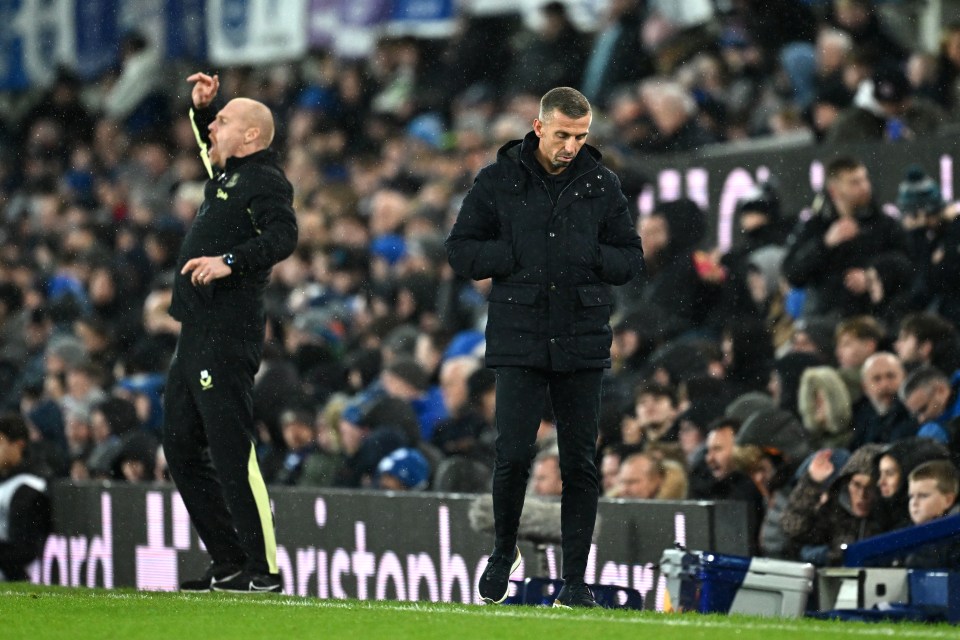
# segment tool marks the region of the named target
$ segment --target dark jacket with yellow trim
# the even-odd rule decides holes
[[[297,223],[292,205],[293,187],[285,177],[277,153],[267,149],[245,157],[228,159],[224,170],[206,182],[204,200],[183,242],[177,262],[171,315],[182,322],[209,326],[220,332],[251,338],[263,337],[264,324],[263,295],[272,266],[289,256],[295,248],[297,240]],[[183,275],[179,272],[189,259],[204,256],[219,256],[232,252],[236,261],[231,275],[204,286],[193,286],[189,274]],[[211,113],[200,112],[196,117],[199,131],[207,133],[202,120],[209,122]]]
[[[526,366],[555,371],[610,367],[611,332],[609,324],[612,302],[609,285],[625,284],[643,270],[642,248],[617,176],[600,163],[601,153],[586,144],[568,169],[572,176],[555,203],[532,164],[538,139],[532,131],[524,140],[511,141],[499,150],[496,163],[482,169],[467,195],[446,243],[449,261],[456,274],[476,280],[494,278],[489,297],[485,360],[488,366]]]

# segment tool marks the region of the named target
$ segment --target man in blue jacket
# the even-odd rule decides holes
[[[556,599],[557,606],[597,606],[583,579],[596,516],[599,483],[595,460],[603,369],[610,366],[612,285],[623,285],[643,270],[642,247],[617,176],[601,164],[599,151],[585,144],[592,118],[591,105],[579,91],[561,86],[544,95],[530,134],[499,149],[496,162],[482,170],[466,197],[446,243],[449,261],[456,274],[476,280],[492,278],[486,332],[486,365],[497,369],[496,397],[498,437],[493,487],[496,545],[478,587],[483,601],[496,604],[506,599],[509,577],[520,564],[517,533],[538,427],[548,392],[556,415],[562,480],[562,538],[564,586]]]

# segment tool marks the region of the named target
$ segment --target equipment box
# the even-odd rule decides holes
[[[823,568],[818,573],[819,611],[859,609],[869,609],[881,603],[892,604],[906,604],[910,602],[908,579],[908,570],[900,568]]]
[[[660,568],[667,581],[669,607],[676,610],[723,613],[740,613],[754,615],[796,617],[803,615],[812,586],[815,570],[812,564],[760,558],[754,558],[668,548],[662,555]]]
[[[908,579],[911,605],[920,609],[927,613],[929,617],[943,619],[955,624],[960,622],[960,573],[944,571],[916,570],[909,570]]]

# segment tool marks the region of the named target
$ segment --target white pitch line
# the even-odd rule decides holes
[[[590,622],[602,621],[630,625],[661,625],[702,629],[723,629],[801,632],[827,631],[844,635],[869,637],[943,638],[953,640],[958,637],[957,630],[931,631],[864,627],[844,629],[840,625],[806,624],[802,627],[776,622],[762,622],[726,621],[716,618],[698,618],[689,614],[634,617],[583,615],[568,611],[556,611],[547,607],[532,607],[460,605],[453,603],[428,603],[449,605],[439,609],[420,603],[400,603],[381,606],[374,602],[351,601],[270,595],[243,596],[215,594],[215,601],[249,605],[349,610],[396,611],[407,613],[420,613],[525,619],[545,619]],[[97,597],[121,600],[150,600],[154,592],[130,593],[97,593]],[[207,594],[165,593],[173,599],[195,602],[211,599]],[[0,595],[29,597],[36,592],[0,591]]]

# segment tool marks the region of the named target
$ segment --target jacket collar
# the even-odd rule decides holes
[[[509,166],[514,166],[526,172],[530,170],[524,167],[521,157],[535,158],[534,152],[540,141],[532,129],[522,140],[514,140],[505,144],[499,149],[497,154],[498,162],[507,162]],[[571,166],[565,170],[577,175],[598,165],[603,157],[598,149],[586,143],[575,158]]]
[[[224,170],[228,172],[235,171],[245,164],[253,162],[271,164],[278,164],[279,160],[278,154],[271,149],[267,148],[243,157],[232,157],[227,159]]]

